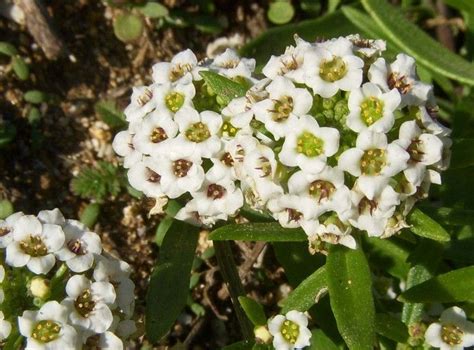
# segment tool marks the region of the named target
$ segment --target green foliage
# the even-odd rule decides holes
[[[0,42],[0,53],[10,57],[12,57],[18,54],[18,52],[16,48],[11,44],[7,42],[2,42],[4,41]]]
[[[140,12],[147,17],[152,18],[159,18],[166,17],[169,13],[169,11],[167,7],[159,3],[150,1],[145,4],[144,5],[139,7]]]
[[[375,316],[375,327],[377,333],[386,337],[396,342],[402,343],[406,343],[409,337],[408,330],[407,326],[399,320],[387,314],[377,313]]]
[[[16,128],[11,124],[7,122],[2,122],[0,119],[0,149],[6,146],[15,138],[16,132]]]
[[[144,29],[144,23],[141,17],[131,13],[122,13],[115,18],[113,24],[114,33],[118,39],[126,43],[133,42],[137,40],[142,36]]]
[[[349,349],[373,349],[375,341],[375,312],[374,303],[372,295],[372,283],[369,266],[363,252],[360,247],[354,250],[338,245],[334,245],[330,247],[326,265],[327,278],[331,307],[335,316],[339,332],[344,339]]]
[[[289,242],[302,241],[306,241],[307,237],[301,228],[296,229],[284,228],[277,223],[249,223],[247,224],[233,224],[220,227],[211,232],[209,239],[217,241],[224,240],[260,241],[269,241],[273,242],[284,241]]]
[[[146,331],[148,339],[154,343],[164,336],[172,325],[187,302],[190,273],[199,234],[199,228],[192,226],[181,221],[174,221],[163,241],[160,251],[160,257],[155,267],[150,280],[146,298]]]
[[[125,117],[122,111],[118,109],[115,102],[110,100],[106,101],[100,101],[96,103],[94,107],[95,111],[103,121],[107,124],[113,129],[120,129],[125,128],[127,124],[125,120]]]
[[[93,199],[101,203],[108,195],[115,196],[120,192],[122,179],[118,168],[112,164],[103,161],[99,161],[96,167],[87,167],[82,169],[76,178],[72,179],[72,191],[77,195],[83,198]]]
[[[182,206],[176,201],[172,200],[168,202],[165,212],[166,213],[164,218],[162,218],[156,230],[155,239],[155,243],[159,246],[161,246],[164,238],[166,234],[169,230],[174,220],[174,217],[181,208]]]
[[[8,200],[4,199],[5,200],[0,200],[0,220],[6,219],[9,216],[14,212],[13,204]]]
[[[93,228],[97,221],[100,213],[100,205],[97,203],[92,203],[88,205],[87,205],[82,212],[79,217],[80,221],[89,228]]]
[[[238,299],[241,306],[248,318],[253,324],[255,326],[262,326],[267,324],[267,319],[262,305],[250,298],[245,296],[239,296]]]
[[[428,216],[418,209],[413,209],[407,218],[408,225],[411,225],[410,230],[415,234],[419,236],[439,241],[449,241],[450,239],[449,233],[439,224]]]
[[[268,18],[272,23],[277,24],[285,24],[291,21],[295,13],[294,8],[289,0],[276,0],[271,2],[267,13]]]
[[[221,100],[223,105],[227,105],[229,102],[235,98],[244,96],[247,90],[244,86],[223,76],[213,72],[209,71],[204,71],[199,73],[203,78],[206,83],[212,90]]]
[[[23,59],[19,56],[13,56],[11,62],[13,70],[18,78],[21,80],[27,80],[29,76],[30,72],[29,67]]]
[[[24,97],[25,101],[34,104],[40,104],[48,101],[48,95],[45,93],[41,91],[37,90],[30,90],[26,92],[25,91]]]

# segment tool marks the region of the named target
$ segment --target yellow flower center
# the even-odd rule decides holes
[[[330,60],[325,60],[320,64],[319,71],[320,78],[328,82],[333,82],[337,81],[341,79],[346,75],[347,71],[347,67],[345,63],[341,57],[335,56]]]
[[[61,326],[57,323],[53,321],[47,320],[42,320],[37,323],[34,327],[31,336],[32,338],[41,343],[48,343],[55,340],[60,336]]]
[[[280,329],[280,331],[283,337],[287,342],[291,344],[295,344],[298,338],[300,332],[299,329],[299,325],[289,320],[285,320],[282,325]]]
[[[372,96],[367,98],[360,104],[361,112],[361,117],[367,126],[370,126],[383,117],[383,112],[384,102],[379,99]]]
[[[368,175],[373,176],[379,175],[382,170],[386,164],[386,159],[385,150],[381,149],[371,149],[364,152],[364,154],[361,159],[360,166],[361,170],[364,175]]]
[[[315,157],[321,155],[323,152],[324,141],[311,133],[305,130],[297,139],[297,145],[296,149],[297,153],[303,154],[308,157]]]
[[[442,326],[441,333],[441,335],[442,341],[451,346],[460,345],[462,342],[463,337],[464,333],[459,327],[453,324],[447,324]]]

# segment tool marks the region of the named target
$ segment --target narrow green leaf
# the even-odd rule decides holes
[[[80,221],[89,228],[93,227],[97,221],[100,213],[100,205],[97,203],[92,203],[88,205],[87,205],[85,209],[82,212],[80,216]]]
[[[400,279],[405,279],[411,266],[406,262],[409,255],[409,244],[395,237],[389,240],[377,238],[377,237],[365,238],[364,244],[367,248],[366,251],[368,260],[371,262],[371,266],[380,267],[391,275]]]
[[[109,100],[107,101],[100,101],[96,103],[94,107],[95,111],[104,122],[114,129],[121,129],[127,126],[127,122],[125,120],[124,114],[117,107],[114,101]]]
[[[310,340],[311,341],[311,345],[308,350],[339,350],[339,348],[321,329],[317,329],[312,331],[312,336]]]
[[[280,313],[285,314],[292,310],[297,310],[303,312],[308,310],[316,303],[316,299],[319,298],[321,292],[322,292],[327,288],[326,273],[325,267],[323,266],[317,270],[298,285],[298,287],[290,293],[286,299],[281,302],[282,309]]]
[[[146,332],[149,340],[154,343],[160,339],[166,334],[177,318],[187,302],[189,282],[191,269],[200,229],[185,223],[181,221],[175,220],[172,225],[168,233],[165,237],[160,252],[160,257],[151,277],[146,298]]]
[[[4,220],[5,219],[12,214],[13,214],[14,210],[13,205],[9,200],[3,199],[5,200],[0,200],[0,220]]]
[[[442,222],[446,225],[474,225],[474,210],[455,208],[443,207],[421,206],[421,209],[431,217],[437,221]]]
[[[376,332],[379,334],[399,343],[406,343],[409,337],[408,330],[407,326],[399,320],[387,314],[378,313],[375,317],[375,324]]]
[[[222,350],[251,350],[255,344],[255,342],[246,340],[243,340],[223,347]]]
[[[235,224],[228,225],[215,229],[209,236],[209,240],[230,240],[253,241],[265,241],[272,242],[285,241],[287,242],[306,241],[307,237],[301,228],[296,229],[284,228],[276,222],[272,223],[257,223]]]
[[[284,51],[286,46],[294,44],[294,35],[296,34],[306,40],[313,41],[319,37],[324,37],[328,38],[351,34],[357,32],[357,28],[351,23],[347,19],[339,10],[332,13],[314,20],[308,20],[293,24],[273,28],[265,32],[255,39],[244,45],[240,52],[244,56],[252,57],[256,59],[258,65],[263,64],[269,59],[271,55],[277,55]]]
[[[267,14],[268,18],[272,23],[277,24],[285,24],[291,21],[293,17],[295,12],[291,2],[287,1],[275,1],[269,4],[269,8]]]
[[[166,16],[170,13],[167,7],[159,3],[155,2],[148,2],[144,5],[139,7],[139,11],[144,15],[150,18],[161,18]]]
[[[471,0],[444,0],[445,3],[450,6],[462,11],[465,11],[470,13],[474,13],[474,2]]]
[[[450,235],[442,226],[421,211],[421,210],[414,208],[410,213],[407,218],[407,222],[410,226],[410,231],[419,236],[427,238],[438,241],[450,241]]]
[[[470,138],[466,138],[462,139],[454,139],[452,150],[452,157],[450,167],[453,169],[469,167],[474,165],[474,139]]]
[[[445,256],[446,258],[455,262],[467,265],[474,265],[474,237],[469,238],[460,239],[455,241],[451,241],[449,246],[445,252]]]
[[[411,302],[451,302],[474,301],[474,266],[459,269],[437,276],[407,290],[400,296],[401,300]]]
[[[3,124],[0,124],[0,149],[8,144],[15,138],[16,134],[16,130],[15,126],[9,123],[4,122]]]
[[[223,101],[225,105],[235,98],[244,96],[247,90],[244,86],[225,77],[214,72],[208,71],[201,71],[200,74],[204,80],[209,86]]]
[[[363,252],[360,247],[354,250],[338,245],[332,245],[329,250],[326,266],[328,287],[329,291],[331,307],[334,313],[339,331],[349,348],[358,350],[373,349],[375,341],[375,313],[372,292],[372,284],[369,266]]]
[[[267,319],[262,305],[250,298],[245,296],[239,296],[238,298],[239,302],[250,321],[256,326],[261,326],[267,324]]]
[[[28,90],[24,95],[24,97],[25,101],[34,104],[40,104],[44,102],[47,102],[48,98],[47,94],[41,91],[37,90]]]
[[[368,12],[389,38],[405,51],[416,59],[421,64],[433,71],[450,78],[470,85],[474,85],[474,66],[449,50],[433,39],[404,17],[400,10],[391,5],[387,1],[373,0],[362,0],[362,4]]]
[[[11,44],[10,43],[1,41],[0,44],[0,53],[11,57],[17,55],[18,53],[17,49]]]
[[[143,32],[144,28],[144,24],[142,18],[136,15],[129,13],[122,13],[116,17],[113,23],[113,27],[115,35],[118,39],[126,43],[135,41],[140,38]]]
[[[18,78],[21,80],[27,80],[29,76],[29,71],[30,73],[29,67],[23,59],[19,56],[14,56],[11,62],[13,70]]]
[[[202,15],[194,16],[190,18],[190,22],[200,31],[204,33],[213,34],[217,34],[221,32],[225,28],[224,24],[216,16],[212,15],[206,15]]]
[[[183,207],[175,200],[170,200],[167,205],[165,212],[166,214],[164,218],[160,222],[157,227],[155,237],[155,243],[159,246],[161,246],[164,238],[166,234],[170,228],[174,220],[174,217],[179,210]]]

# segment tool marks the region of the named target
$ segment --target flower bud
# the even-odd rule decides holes
[[[255,337],[262,342],[266,344],[267,343],[269,343],[272,338],[272,336],[268,330],[267,326],[259,326],[254,329],[254,331]]]
[[[38,298],[42,299],[46,299],[50,294],[51,290],[50,289],[50,281],[44,278],[40,277],[36,277],[31,280],[29,287],[29,290],[32,296]]]

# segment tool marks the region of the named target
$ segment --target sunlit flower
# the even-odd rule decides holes
[[[194,78],[196,81],[201,79],[198,73],[199,69],[197,63],[197,59],[193,52],[189,49],[187,49],[175,55],[170,62],[160,62],[154,65],[152,69],[153,70],[152,75],[154,82],[160,84],[172,83],[177,84],[190,84]]]
[[[209,66],[211,70],[230,78],[240,77],[251,78],[252,74],[255,69],[255,59],[241,58],[234,49],[227,48],[225,52],[216,56]]]
[[[277,315],[268,321],[268,326],[269,330],[273,337],[273,345],[276,350],[286,350],[299,349],[310,345],[311,333],[307,326],[308,324],[308,318],[304,313],[293,310],[284,315]]]
[[[18,219],[25,215],[21,212],[17,212],[9,216],[4,220],[0,220],[0,248],[6,248],[13,239],[13,229],[14,225]]]

